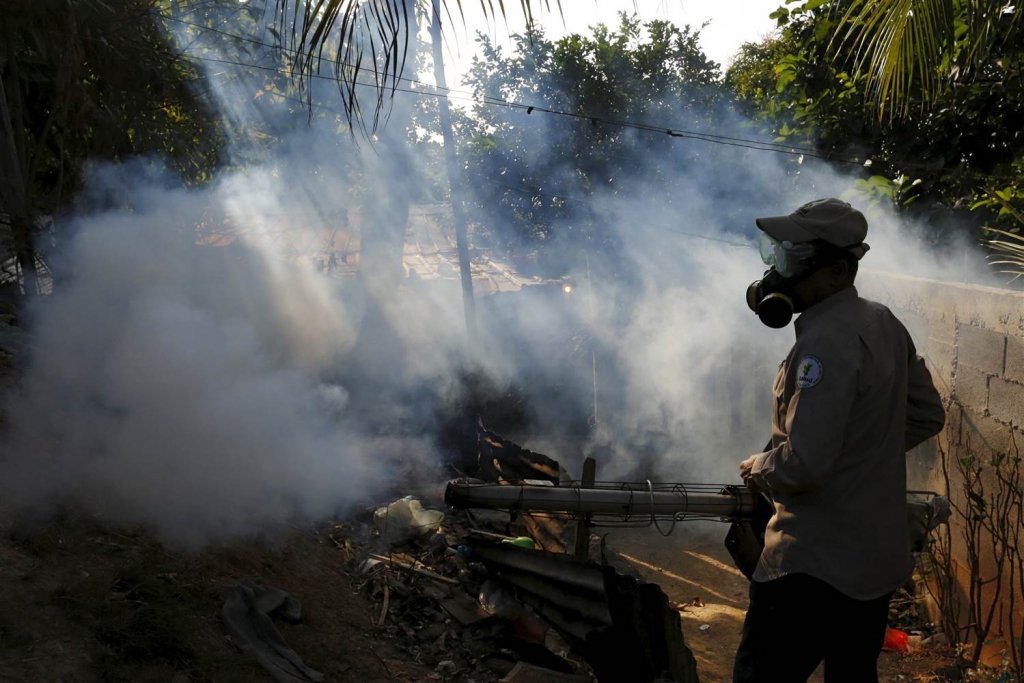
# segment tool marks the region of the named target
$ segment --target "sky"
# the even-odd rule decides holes
[[[642,20],[658,19],[671,21],[679,26],[689,24],[694,27],[710,22],[701,35],[701,45],[710,58],[726,66],[742,43],[757,40],[773,31],[776,23],[767,16],[785,1],[778,0],[562,0],[560,15],[555,0],[549,0],[552,9],[545,11],[540,0],[535,3],[535,19],[552,39],[572,33],[585,33],[590,26],[601,23],[613,26],[617,24],[619,11],[636,12]],[[462,75],[469,70],[476,50],[475,33],[480,30],[494,38],[497,45],[506,47],[510,45],[508,34],[524,31],[525,23],[517,1],[505,2],[507,17],[496,21],[487,19],[478,0],[461,0],[466,22],[461,21],[455,11],[456,3],[451,3],[455,25],[446,30],[446,69],[451,87],[460,87]]]

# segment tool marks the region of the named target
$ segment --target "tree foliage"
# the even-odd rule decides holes
[[[0,153],[2,212],[11,228],[6,237],[6,247],[18,255],[22,268],[31,275],[37,263],[32,240],[41,216],[51,215],[66,207],[77,189],[86,160],[120,160],[158,152],[189,184],[203,182],[220,159],[223,140],[219,123],[202,92],[203,75],[176,51],[154,16],[163,4],[158,0],[12,0],[4,6],[0,43],[0,76],[2,80]]]
[[[992,210],[991,191],[1016,186],[1024,156],[1024,140],[1018,135],[1024,124],[1024,83],[1018,66],[1024,47],[1015,21],[992,18],[983,45],[969,45],[980,30],[973,3],[955,3],[950,10],[957,28],[947,44],[956,48],[937,66],[928,51],[935,46],[917,34],[942,23],[937,15],[925,19],[920,14],[927,2],[914,2],[917,18],[905,18],[901,29],[916,35],[877,37],[886,27],[883,19],[906,9],[904,1],[858,3],[809,0],[782,7],[773,14],[780,26],[778,33],[759,44],[746,44],[725,77],[748,112],[777,139],[812,146],[824,155],[867,163],[862,187],[870,196],[893,200],[898,208],[927,218],[934,224],[933,239],[939,243],[956,224],[975,229],[984,222],[1013,231],[1012,214]],[[921,64],[928,64],[929,76],[925,77]],[[908,58],[907,50],[924,51]]]
[[[483,35],[478,38],[482,51],[466,80],[480,101],[460,124],[461,152],[468,182],[475,188],[469,200],[478,235],[485,235],[503,249],[530,248],[556,240],[568,250],[614,248],[616,236],[596,198],[611,199],[622,195],[655,197],[671,205],[672,187],[684,174],[716,158],[707,144],[672,144],[669,138],[606,123],[610,121],[665,123],[691,130],[719,130],[730,106],[720,82],[720,66],[706,57],[699,45],[700,30],[659,21],[644,23],[623,13],[618,27],[596,26],[590,35],[574,34],[553,42],[539,30],[513,37],[513,48],[508,56]],[[524,102],[573,116],[541,114],[500,105],[509,101]]]
[[[78,0],[12,0],[4,10],[3,75],[17,145],[29,196],[51,210],[57,193],[74,189],[82,159],[119,159],[155,152],[165,155],[188,182],[202,182],[208,170],[220,160],[221,136],[213,112],[202,96],[202,74],[174,48],[154,14],[160,9],[154,0]]]
[[[852,54],[856,72],[868,74],[868,92],[881,117],[908,116],[915,106],[934,106],[940,103],[947,90],[961,84],[988,80],[998,74],[1019,68],[1017,57],[1021,13],[1012,2],[993,0],[867,0],[859,3],[831,3],[842,12],[833,40],[834,49],[848,56]],[[805,3],[805,7],[823,2]]]

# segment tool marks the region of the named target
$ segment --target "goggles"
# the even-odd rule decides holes
[[[759,247],[761,258],[765,264],[776,269],[779,274],[785,278],[793,277],[799,274],[807,268],[808,262],[815,254],[815,248],[809,243],[794,243],[787,241],[780,242],[766,233],[762,232]]]

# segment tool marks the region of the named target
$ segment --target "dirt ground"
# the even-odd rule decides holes
[[[242,578],[283,589],[303,602],[304,620],[297,625],[278,624],[283,636],[311,667],[325,673],[328,681],[376,683],[431,680],[432,666],[412,660],[400,643],[387,641],[373,623],[380,609],[358,590],[326,528],[295,528],[278,540],[249,539],[195,553],[172,552],[137,530],[113,529],[91,520],[62,517],[38,527],[4,520],[0,525],[0,681],[16,683],[169,682],[174,683],[207,682],[236,683],[269,680],[266,674],[225,637],[218,614],[228,590]],[[681,613],[685,637],[697,659],[701,683],[728,682],[746,604],[747,582],[732,565],[719,539],[681,527],[667,539],[650,530],[611,533],[607,543],[626,556],[644,578],[659,583],[674,601],[704,603]],[[933,652],[905,657],[884,652],[881,662],[882,681],[940,681],[927,673],[950,663],[949,656]]]
[[[355,590],[330,539],[314,530],[296,530],[277,542],[251,539],[197,553],[173,553],[138,531],[108,529],[94,522],[61,518],[40,527],[19,527],[7,521],[0,530],[0,682],[43,683],[191,682],[248,683],[270,679],[254,661],[242,655],[225,636],[218,616],[228,590],[244,577],[287,591],[303,604],[303,622],[297,625],[277,624],[283,636],[310,666],[324,673],[327,680],[378,683],[394,681],[424,681],[431,668],[406,659],[391,643],[377,639],[373,629],[373,606]]]
[[[671,535],[663,537],[653,529],[612,531],[606,542],[631,561],[643,579],[660,584],[671,600],[682,603],[692,603],[696,597],[704,607],[689,607],[681,613],[684,636],[696,659],[701,683],[728,683],[731,679],[733,658],[738,645],[748,599],[749,582],[734,566],[722,542],[727,531],[726,525],[707,525],[700,527],[690,527],[679,524]],[[880,682],[939,682],[947,679],[932,673],[953,665],[952,653],[944,651],[928,650],[907,655],[883,651],[879,664]],[[811,683],[822,683],[821,670],[810,679]]]

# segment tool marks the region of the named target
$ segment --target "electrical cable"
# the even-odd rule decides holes
[[[714,144],[802,157],[809,157],[839,163],[850,164],[863,167],[872,159],[849,158],[831,154],[803,151],[796,147],[779,148],[768,146],[776,143],[767,143],[750,140],[749,144],[732,141],[742,139],[703,133],[692,132],[600,117],[587,114],[575,113],[486,96],[480,97],[456,95],[394,87],[389,90],[425,97],[445,98],[454,101],[464,101],[487,106],[505,107],[514,110],[526,110],[528,115],[536,111],[570,118],[659,134],[666,134],[671,137],[691,139]],[[193,53],[186,53],[191,59],[260,70],[294,78],[299,77],[298,73],[256,64],[197,55]],[[896,166],[934,169],[934,165],[879,159],[885,163]],[[302,77],[336,82],[336,77],[313,73]],[[354,85],[378,89],[379,84],[353,80]]]
[[[634,122],[550,109],[539,106],[521,103],[487,95],[478,95],[471,91],[447,87],[441,88],[431,83],[413,78],[395,75],[392,79],[426,86],[440,92],[463,94],[466,99],[477,101],[481,98],[491,103],[518,108],[525,108],[530,113],[536,111],[584,118],[614,125],[638,127],[651,132],[666,133],[673,137],[687,137],[691,136],[778,148],[791,153],[799,152],[813,154],[820,154],[813,148],[771,141],[762,141],[704,132],[679,129]],[[158,13],[158,15],[170,21],[252,44],[298,56],[306,56],[302,51],[271,43]],[[342,65],[352,67],[351,63],[341,61]],[[316,77],[324,77],[317,73]]]
[[[594,125],[599,123],[677,137],[763,151],[770,151],[797,156],[807,156],[845,163],[864,165],[864,160],[822,153],[812,148],[783,143],[755,140],[705,132],[689,130],[592,115],[587,113],[572,112],[485,95],[478,95],[469,91],[450,88],[442,89],[433,84],[417,79],[395,75],[392,79],[429,87],[435,92],[428,92],[398,88],[392,90],[424,96],[445,97],[451,100],[459,100],[492,106],[501,106],[516,110],[526,110],[528,115],[537,112],[585,120]],[[301,51],[157,13],[160,17],[184,25],[297,56],[305,56]],[[275,71],[297,78],[300,73],[292,73],[259,65],[198,56],[193,53],[186,53],[195,59]],[[337,81],[336,77],[315,73],[304,73],[303,77]],[[379,87],[379,85],[354,80],[352,84],[367,87]],[[355,66],[346,62],[339,63],[344,66]]]
[[[536,112],[588,121],[592,125],[603,124],[653,133],[758,151],[767,151],[791,156],[817,158],[821,160],[869,167],[875,159],[895,167],[934,169],[935,165],[888,159],[883,157],[863,158],[820,152],[812,148],[783,143],[763,141],[611,118],[585,113],[568,111],[449,88],[441,89],[430,83],[394,74],[391,79],[427,86],[435,92],[428,92],[395,87],[389,88],[394,92],[403,92],[419,96],[440,97],[456,101],[464,101],[486,106],[500,106],[515,110],[525,110],[528,115]],[[337,77],[314,73],[292,72],[256,64],[201,56],[187,50],[185,54],[193,59],[278,73],[293,78],[319,79],[337,82]],[[157,17],[243,41],[296,55],[306,55],[300,51],[170,16],[160,12],[153,12]],[[376,89],[382,87],[380,83],[369,83],[354,79],[351,84]],[[350,63],[334,61],[342,66],[355,67]],[[303,99],[303,105],[309,106],[311,102]]]
[[[444,93],[431,83],[396,75],[392,79],[429,87],[434,92],[395,87],[390,90],[426,97],[444,97],[450,100],[463,101],[485,106],[499,106],[515,110],[525,110],[528,116],[536,112],[588,121],[595,126],[599,123],[658,134],[759,151],[773,152],[792,156],[816,158],[821,160],[866,166],[873,160],[817,152],[805,147],[674,128],[567,111],[484,95],[476,95],[464,90],[446,88]],[[280,74],[292,78],[323,79],[337,83],[337,77],[314,73],[293,72],[264,65],[199,55],[186,49],[182,54],[198,61],[222,64]],[[298,55],[304,53],[288,48],[155,12],[157,17],[253,44]],[[309,99],[294,98],[280,93],[270,93],[275,96],[294,101],[311,108],[315,106],[343,116],[348,114],[314,103]],[[882,162],[898,167],[934,169],[934,165],[879,158]],[[353,85],[377,89],[382,85],[353,79]],[[715,239],[692,233],[681,233],[700,238]],[[342,66],[353,66],[342,62]],[[83,39],[96,39],[82,36]]]

